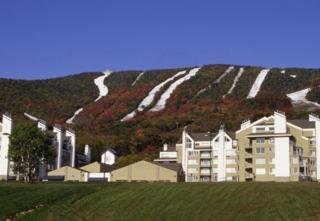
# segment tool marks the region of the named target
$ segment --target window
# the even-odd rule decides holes
[[[188,168],[188,173],[198,173],[198,170],[195,168]]]
[[[269,131],[273,131],[272,132],[274,131],[274,127],[269,127]]]
[[[191,165],[196,165],[197,163],[197,161],[195,160],[188,160],[188,164]]]
[[[226,172],[229,173],[236,173],[236,168],[226,168]]]
[[[274,138],[270,138],[269,141],[269,143],[274,143]]]
[[[265,148],[263,147],[257,147],[256,149],[256,153],[265,153]]]
[[[268,150],[270,152],[272,152],[272,147],[269,147]]]
[[[256,132],[264,132],[265,130],[265,128],[263,127],[259,127],[261,128],[256,128]]]
[[[256,138],[256,143],[265,143],[265,138]]]
[[[226,163],[229,164],[235,164],[236,163],[235,159],[227,159]]]
[[[255,164],[261,164],[259,165],[264,164],[266,163],[266,160],[263,158],[256,158],[255,162],[257,163]]]
[[[256,174],[259,175],[265,175],[266,173],[266,172],[265,168],[256,168]]]

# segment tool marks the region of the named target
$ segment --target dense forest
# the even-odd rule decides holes
[[[82,151],[83,146],[88,143],[93,147],[93,156],[98,159],[100,152],[107,146],[114,147],[121,155],[119,164],[123,165],[142,158],[154,158],[164,142],[173,143],[177,141],[184,127],[188,126],[189,130],[201,132],[215,131],[224,123],[228,131],[236,131],[243,120],[249,118],[253,120],[265,115],[271,114],[275,109],[284,110],[289,118],[305,117],[308,113],[307,109],[296,109],[286,94],[307,88],[312,88],[306,98],[315,102],[320,102],[320,69],[305,69],[293,68],[281,69],[275,68],[271,69],[262,84],[259,92],[255,98],[250,99],[246,98],[262,67],[242,66],[234,65],[232,70],[221,79],[217,81],[231,65],[204,65],[196,75],[178,86],[169,97],[164,110],[156,112],[149,111],[171,84],[181,77],[185,76],[193,67],[158,70],[149,70],[123,71],[113,73],[103,81],[109,91],[108,95],[94,103],[99,94],[98,89],[93,80],[103,74],[98,72],[85,73],[54,79],[30,81],[5,79],[0,79],[0,112],[6,111],[11,112],[16,120],[26,120],[22,113],[26,112],[45,120],[51,124],[58,123],[66,127],[71,127],[77,131],[77,145],[78,151]],[[129,113],[136,110],[138,106],[153,88],[173,76],[173,78],[162,86],[155,95],[150,105],[146,106],[143,111],[138,111],[133,119],[123,122],[119,121]],[[71,117],[76,110],[81,107],[85,108],[75,119],[72,125],[65,124],[66,120]],[[244,68],[244,72],[238,79],[232,92],[228,94],[229,89],[233,85],[240,68]],[[174,75],[185,69],[186,74],[174,78]]]

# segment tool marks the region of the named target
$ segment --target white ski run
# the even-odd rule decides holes
[[[247,97],[248,98],[246,99],[253,98],[257,95],[260,90],[261,86],[263,82],[270,70],[271,69],[265,69],[261,70],[256,79],[253,85],[252,86],[250,91]]]
[[[128,114],[123,118],[122,117],[121,121],[126,121],[135,117],[137,113],[137,111],[141,112],[142,111],[152,103],[157,92],[159,92],[162,87],[169,82],[180,76],[185,74],[186,72],[186,70],[179,72],[173,76],[167,79],[154,87],[149,93],[142,101],[139,105],[137,109],[132,112]]]
[[[234,69],[234,66],[230,66],[220,77],[219,75],[219,78],[214,81],[213,84],[220,83],[221,80]],[[212,84],[209,84],[208,86],[198,91],[199,92],[195,95],[197,96],[201,94],[212,87]]]
[[[94,101],[96,102],[108,94],[108,88],[104,83],[105,78],[106,78],[111,75],[112,72],[107,70],[108,71],[103,72],[103,75],[95,79],[94,82],[98,88],[99,90],[99,97]]]
[[[153,112],[160,111],[164,109],[166,105],[167,100],[169,99],[171,95],[177,87],[183,83],[196,75],[200,69],[201,68],[195,68],[191,70],[190,70],[188,74],[172,83],[166,91],[162,94],[160,98],[156,104],[150,111]]]
[[[223,97],[224,97],[229,94],[231,94],[236,86],[236,85],[238,81],[242,75],[244,71],[244,68],[241,67],[239,70],[239,71],[235,77],[232,85],[228,91],[227,94],[224,95]]]
[[[106,70],[108,71],[104,71],[102,76],[100,76],[94,79],[94,83],[98,88],[99,92],[99,96],[98,97],[94,102],[96,102],[108,94],[108,89],[106,85],[104,85],[104,80],[113,72]],[[76,110],[71,118],[67,119],[66,123],[68,124],[72,124],[74,119],[79,113],[83,111],[83,107],[82,107],[77,110]]]
[[[134,86],[143,75],[145,72],[141,72],[143,73],[140,73],[132,84],[131,86]]]
[[[319,103],[310,101],[306,99],[307,92],[308,93],[311,89],[312,88],[307,88],[302,90],[300,90],[286,95],[291,99],[291,100],[293,104],[297,104],[301,103],[310,104],[315,106],[320,107],[320,105]]]

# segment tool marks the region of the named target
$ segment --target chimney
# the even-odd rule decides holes
[[[163,146],[163,151],[167,151],[168,149],[168,144],[165,143]]]
[[[91,149],[89,145],[87,143],[85,146],[84,153],[85,157],[86,155],[87,162],[91,162]]]
[[[46,131],[47,129],[47,123],[43,120],[39,120],[37,126],[37,127],[43,131]]]
[[[287,123],[285,114],[284,112],[276,111],[274,113],[274,119],[275,133],[285,133],[287,132],[286,123]]]
[[[249,127],[251,123],[250,119],[248,119],[244,121],[241,123],[241,129],[244,129]]]

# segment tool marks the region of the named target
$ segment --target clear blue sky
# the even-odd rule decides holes
[[[101,71],[106,69],[117,70],[158,68],[188,66],[219,63],[260,65],[267,67],[277,66],[282,67],[294,66],[301,67],[320,67],[320,0],[209,0],[205,1],[197,0],[192,1],[186,0],[62,0],[2,0],[0,6],[0,77],[7,77],[28,79],[47,78],[85,71]]]

